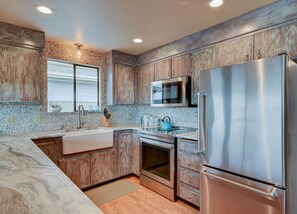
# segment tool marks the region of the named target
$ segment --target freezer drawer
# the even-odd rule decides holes
[[[267,184],[257,182],[250,180],[244,178],[208,168],[204,168],[201,173],[201,185],[200,200],[201,198],[200,214],[272,214],[285,214],[285,201],[286,191]]]

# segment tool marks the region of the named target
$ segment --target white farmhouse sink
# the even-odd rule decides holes
[[[87,130],[68,132],[65,133],[65,136],[63,136],[63,153],[64,155],[82,152],[111,147],[113,146],[113,130],[101,129],[95,129],[93,130]]]

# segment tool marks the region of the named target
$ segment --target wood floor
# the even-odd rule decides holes
[[[126,179],[140,188],[136,191],[106,203],[98,207],[106,214],[197,214],[199,213],[197,208],[186,203],[180,200],[176,202],[172,202],[145,187],[140,185],[138,177],[131,176],[124,179]]]

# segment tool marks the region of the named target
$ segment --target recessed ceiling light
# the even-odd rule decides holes
[[[136,43],[142,43],[144,41],[142,39],[138,38],[137,38],[133,40],[135,44]]]
[[[53,12],[53,10],[46,6],[40,5],[35,5],[35,8],[40,12],[46,14],[52,14]]]
[[[223,4],[223,0],[211,0],[209,3],[210,6],[213,7],[218,7],[222,5]]]

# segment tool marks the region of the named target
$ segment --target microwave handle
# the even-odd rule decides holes
[[[198,136],[198,140],[197,144],[198,148],[197,150],[197,154],[205,154],[206,150],[206,139],[205,120],[205,104],[206,94],[204,93],[199,93],[197,94],[197,98],[198,118],[198,130],[197,128]]]

